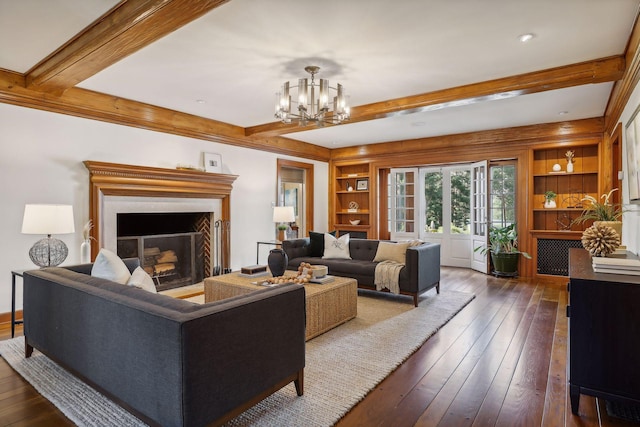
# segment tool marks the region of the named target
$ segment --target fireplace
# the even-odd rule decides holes
[[[142,267],[153,279],[157,290],[161,291],[194,284],[202,281],[206,272],[211,272],[211,244],[205,244],[205,239],[210,241],[210,228],[212,213],[208,212],[192,213],[155,213],[117,213],[117,254],[122,258],[138,257]]]
[[[102,246],[117,253],[122,257],[137,256],[152,275],[158,289],[167,289],[197,282],[217,271],[230,271],[230,197],[235,175],[209,173],[191,170],[165,169],[86,161],[85,165],[90,172],[90,218],[94,225],[92,231],[92,260]],[[226,238],[213,241],[214,235],[219,230],[218,224],[225,224]]]

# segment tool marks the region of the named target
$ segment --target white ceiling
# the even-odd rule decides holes
[[[275,95],[283,81],[305,77],[305,65],[320,65],[320,77],[344,84],[355,106],[623,54],[640,4],[640,0],[385,0],[325,0],[319,3],[305,0],[233,0],[82,82],[79,87],[177,110],[244,127],[272,122]],[[410,114],[400,114],[382,119],[287,134],[283,136],[330,148],[603,116],[613,83],[602,83]],[[23,73],[117,3],[113,0],[0,0],[0,68]],[[533,33],[537,36],[525,45],[518,40],[519,34]]]

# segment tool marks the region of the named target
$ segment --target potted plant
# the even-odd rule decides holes
[[[493,273],[497,276],[503,276],[512,277],[518,275],[518,262],[520,255],[528,259],[532,259],[529,254],[518,250],[517,245],[517,234],[516,223],[501,227],[490,227],[489,232],[489,244],[485,247],[478,247],[473,251],[479,251],[483,254],[490,253],[493,269]]]
[[[557,195],[554,191],[549,190],[547,191],[546,191],[544,196],[545,198],[544,208],[556,208],[556,204],[555,199]]]
[[[610,201],[612,193],[619,189],[615,188],[599,197],[604,201],[601,202],[592,196],[589,195],[582,198],[582,201],[588,202],[581,215],[571,223],[583,223],[589,220],[593,220],[594,224],[598,223],[606,225],[613,228],[617,231],[620,237],[622,236],[622,223],[620,220],[624,211],[621,204],[618,203],[614,204]]]

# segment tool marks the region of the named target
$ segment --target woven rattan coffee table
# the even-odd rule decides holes
[[[313,338],[357,316],[357,280],[350,278],[336,277],[333,281],[323,284],[306,284],[306,340]],[[264,286],[251,284],[265,277],[255,278],[241,277],[237,271],[228,274],[206,278],[204,282],[205,302],[217,301],[235,296],[249,293],[264,288]]]

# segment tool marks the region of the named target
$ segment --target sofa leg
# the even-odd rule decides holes
[[[414,293],[416,294],[413,294],[414,306],[417,307],[418,307],[419,303],[418,298],[418,293]]]
[[[298,374],[298,376],[296,380],[294,380],[294,382],[296,390],[298,396],[302,396],[304,391],[303,389],[304,387],[304,369],[301,369]]]
[[[32,354],[34,349],[31,345],[29,345],[27,340],[25,336],[25,358],[29,358]]]
[[[436,285],[436,288],[437,294],[440,294],[440,285],[439,281]]]

